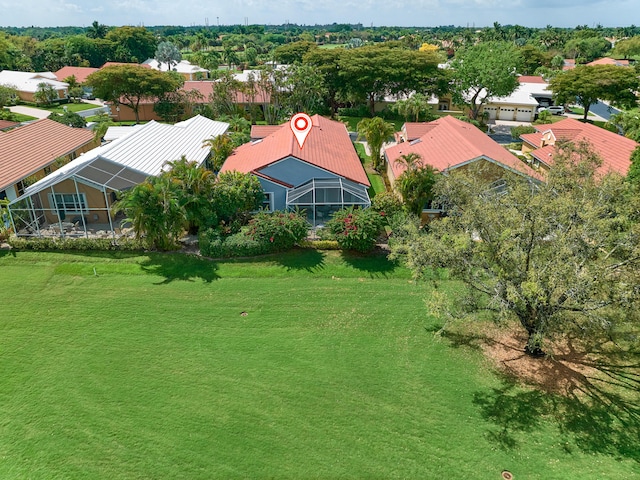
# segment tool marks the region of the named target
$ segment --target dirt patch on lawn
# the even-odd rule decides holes
[[[549,344],[547,350],[549,354],[544,357],[535,357],[525,354],[524,347],[527,341],[526,333],[511,329],[506,331],[495,328],[489,328],[484,332],[484,341],[479,342],[479,346],[493,365],[500,371],[525,383],[539,387],[548,392],[565,395],[574,394],[584,385],[599,374],[595,355],[588,354],[571,340],[564,338]]]

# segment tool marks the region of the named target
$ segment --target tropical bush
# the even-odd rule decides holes
[[[376,211],[383,213],[387,217],[393,216],[403,210],[403,205],[402,200],[394,191],[384,191],[386,192],[379,193],[373,198],[371,208]]]
[[[306,237],[310,226],[305,217],[301,212],[295,211],[286,212],[282,211],[270,212],[263,211],[258,213],[250,220],[246,234],[258,242],[268,242],[271,246],[273,251],[280,251],[289,249],[293,247]]]
[[[510,129],[510,133],[513,140],[517,140],[521,137],[520,136],[524,134],[535,133],[536,130],[535,127],[524,125],[518,125],[520,126],[515,126]]]
[[[363,252],[368,252],[374,247],[379,236],[386,222],[384,212],[379,212],[373,209],[360,209],[352,207],[335,212],[326,225],[324,230],[328,231],[335,241],[336,240],[342,249]]]
[[[60,238],[44,237],[28,238],[11,236],[8,240],[9,245],[16,250],[45,251],[57,251],[61,250],[70,251],[141,251],[145,249],[145,245],[139,240],[128,238],[111,239],[97,238]]]
[[[270,253],[272,245],[268,242],[255,240],[251,236],[247,235],[246,230],[227,236],[223,235],[219,229],[207,229],[199,233],[199,245],[201,254],[208,257],[217,258],[225,258],[255,256]]]

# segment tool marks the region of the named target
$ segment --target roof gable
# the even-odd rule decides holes
[[[540,175],[534,170],[474,126],[450,116],[446,116],[429,123],[433,126],[427,133],[414,142],[401,143],[384,150],[395,178],[397,178],[407,169],[397,161],[401,156],[410,153],[416,153],[421,155],[423,165],[429,165],[440,171],[452,169],[481,158],[485,159],[509,169],[534,178],[541,179]]]
[[[603,160],[603,164],[598,171],[602,174],[612,171],[625,175],[628,171],[631,164],[630,158],[633,151],[640,144],[628,138],[588,123],[584,123],[571,118],[567,118],[556,123],[548,125],[536,125],[536,130],[543,135],[552,135],[555,139],[575,142],[588,141]],[[546,145],[543,151],[536,150],[531,154],[548,164],[553,164],[553,153],[556,149],[551,145]]]
[[[288,157],[292,157],[366,186],[370,185],[363,167],[352,143],[345,125],[315,114],[312,118],[312,127],[302,149],[299,146],[288,123],[262,139],[255,142],[250,142],[239,147],[233,153],[225,162],[221,171],[239,171],[244,173],[255,172],[277,161]]]

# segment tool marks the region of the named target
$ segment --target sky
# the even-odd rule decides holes
[[[187,25],[276,24],[293,23],[303,25],[342,23],[360,23],[366,26],[432,26],[449,25],[479,27],[490,26],[497,22],[503,25],[516,24],[532,27],[573,27],[580,25],[613,27],[640,24],[640,0],[622,0],[614,2],[609,0],[119,0],[0,0],[0,27],[42,26],[88,26],[95,20],[109,26],[136,25]]]

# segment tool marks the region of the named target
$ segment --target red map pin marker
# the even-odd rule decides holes
[[[291,117],[290,126],[299,146],[302,150],[305,141],[312,127],[312,120],[308,114],[304,113],[298,113]]]

